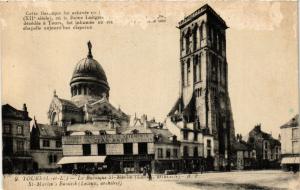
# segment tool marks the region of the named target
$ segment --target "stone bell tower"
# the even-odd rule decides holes
[[[230,148],[234,138],[234,128],[230,101],[228,91],[228,74],[226,54],[226,29],[228,28],[224,20],[208,5],[205,5],[179,22],[180,36],[180,57],[181,79],[181,96],[184,109],[188,106],[193,108],[194,112],[184,113],[185,122],[189,123],[193,122],[195,127],[209,134],[213,135],[215,144],[214,148],[215,158],[214,163],[215,169],[221,170],[229,167]]]

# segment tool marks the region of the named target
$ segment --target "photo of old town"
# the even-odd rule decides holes
[[[65,89],[55,89],[55,82],[51,88],[51,100],[48,104],[47,113],[42,113],[48,121],[40,121],[37,113],[31,110],[32,105],[24,101],[19,106],[5,100],[2,106],[2,166],[4,176],[17,175],[114,175],[140,175],[142,181],[154,183],[159,180],[156,176],[178,176],[195,175],[200,176],[189,180],[174,180],[165,183],[174,183],[180,188],[219,189],[296,189],[299,178],[300,156],[300,135],[298,110],[289,111],[290,116],[276,126],[267,127],[259,120],[251,120],[252,116],[247,116],[253,125],[250,130],[240,132],[243,127],[235,123],[235,117],[240,114],[233,108],[229,76],[238,74],[229,71],[227,48],[235,48],[238,52],[241,47],[232,47],[233,42],[229,41],[225,34],[230,27],[222,16],[222,11],[216,12],[210,4],[198,3],[198,8],[194,12],[190,12],[177,21],[178,25],[172,25],[177,34],[175,46],[179,60],[173,64],[172,68],[179,73],[179,78],[174,78],[177,91],[169,93],[178,94],[172,105],[168,105],[168,111],[158,119],[147,113],[126,113],[126,107],[112,102],[112,93],[116,97],[122,88],[110,85],[110,76],[106,71],[105,60],[100,57],[106,52],[99,52],[97,47],[106,46],[97,42],[96,38],[110,38],[103,35],[89,36],[87,40],[73,40],[73,45],[81,48],[79,55],[72,55],[58,45],[55,47],[66,54],[63,62],[59,56],[54,60],[62,65],[57,74],[68,70],[73,74],[66,76],[70,81],[60,80]],[[130,81],[120,73],[118,84],[130,91]],[[28,93],[39,93],[39,86],[24,86]],[[63,66],[66,59],[72,60],[71,56],[77,59],[72,68]],[[60,96],[62,91],[67,93],[70,97]],[[41,95],[35,106],[39,106],[38,101],[45,101]],[[289,89],[298,96],[298,89]],[[128,94],[139,94],[139,91],[132,91]],[[32,55],[39,54],[36,48]],[[251,101],[245,96],[243,101]],[[279,108],[277,112],[279,118],[281,113]],[[36,72],[31,75],[44,75]],[[252,47],[245,45],[251,52]],[[111,44],[117,43],[111,38]],[[152,88],[145,85],[140,85],[146,88]],[[132,75],[140,75],[132,71]],[[256,76],[252,76],[252,80],[256,80]],[[135,104],[138,100],[130,100]],[[259,105],[258,110],[265,106]],[[263,71],[267,76],[269,71]],[[32,82],[38,85],[38,80]],[[157,51],[164,51],[162,47]],[[148,93],[149,97],[155,94]],[[66,43],[61,39],[61,44]],[[257,61],[261,58],[254,57]],[[43,65],[42,59],[39,64]]]

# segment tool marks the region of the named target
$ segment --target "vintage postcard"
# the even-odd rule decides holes
[[[0,2],[2,102],[2,173],[4,190],[67,189],[204,189],[300,189],[300,180],[299,176],[300,156],[298,53],[298,1],[235,1],[40,1]]]

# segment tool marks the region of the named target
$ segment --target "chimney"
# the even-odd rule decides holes
[[[255,130],[260,131],[261,131],[261,124],[257,124],[255,127]]]
[[[53,92],[53,96],[56,97],[58,97],[55,89]]]
[[[173,137],[173,142],[177,142],[177,136],[175,134]]]
[[[27,107],[25,103],[23,105],[23,111],[27,112]]]

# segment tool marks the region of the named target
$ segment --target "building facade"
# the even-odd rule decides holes
[[[93,134],[63,136],[63,157],[59,162],[62,166],[64,171],[70,172],[74,170],[80,172],[98,172],[123,173],[140,172],[143,167],[150,164],[154,157],[154,148],[153,141],[154,141],[152,133],[144,133],[140,134],[134,130],[130,133],[118,134],[94,134],[95,131],[91,131]]]
[[[154,127],[150,128],[151,131],[154,135],[154,156],[155,154],[154,160],[153,169],[155,173],[176,173],[180,171],[183,171],[182,162],[182,158],[180,149],[181,145],[181,141],[178,141],[177,136],[172,134],[168,129],[157,126],[159,127]]]
[[[252,146],[242,139],[242,135],[241,134],[237,134],[235,143],[233,143],[232,152],[232,164],[233,168],[239,170],[252,169],[256,162],[256,151]]]
[[[214,153],[213,149],[214,145],[213,137],[209,135],[203,135],[203,132],[194,128],[191,124],[184,126],[184,122],[178,122],[175,124],[171,119],[173,118],[167,118],[166,122],[166,126],[169,131],[177,137],[178,141],[180,141],[180,154],[182,161],[181,171],[185,172],[200,171],[204,165],[206,170],[213,170],[213,161]]]
[[[299,116],[298,114],[294,117],[288,122],[280,127],[281,133],[281,154],[282,158],[281,163],[282,168],[285,170],[299,171],[300,163],[300,137],[299,120]]]
[[[224,20],[208,5],[205,5],[179,22],[180,36],[180,58],[181,84],[180,93],[181,95],[169,114],[173,121],[177,126],[181,121],[184,128],[188,125],[193,127],[188,127],[195,131],[200,131],[213,137],[214,145],[213,149],[214,155],[214,168],[218,170],[230,169],[230,150],[234,137],[234,127],[230,100],[228,90],[228,74],[226,54],[226,29],[228,28]]]
[[[62,140],[63,131],[61,127],[37,123],[36,119],[34,117],[34,122],[31,130],[30,137],[30,145],[31,149],[30,152],[33,159],[33,168],[35,172],[48,171],[59,171],[60,167],[57,163],[62,157],[62,145],[61,138]]]
[[[2,162],[3,164],[3,173],[28,173],[32,171],[32,158],[30,155],[30,146],[29,142],[30,138],[30,123],[31,119],[28,114],[26,104],[23,105],[23,110],[19,110],[13,107],[8,104],[2,106],[2,128],[3,150],[2,148],[3,156]]]
[[[256,162],[254,168],[259,169],[261,169],[266,168],[264,169],[273,168],[278,168],[280,167],[281,151],[281,144],[279,140],[272,137],[272,135],[265,132],[261,130],[261,125],[259,124],[254,127],[249,133],[248,144],[255,150],[256,154]]]

